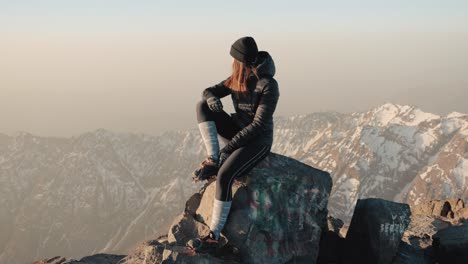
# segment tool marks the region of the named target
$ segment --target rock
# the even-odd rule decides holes
[[[68,260],[64,257],[58,256],[51,258],[33,262],[33,264],[115,264],[120,263],[120,262],[125,256],[126,255],[121,255],[105,254],[99,253],[101,254],[96,254],[91,256],[87,256],[82,258],[79,260],[74,260],[72,259]]]
[[[451,198],[449,199],[445,199],[450,203],[451,207],[451,209],[454,213],[455,212],[463,208],[465,208],[464,200],[459,198]]]
[[[186,212],[191,215],[195,215],[196,213],[197,208],[198,208],[202,197],[202,193],[196,193],[190,197],[187,201],[185,207],[185,212]]]
[[[340,219],[332,217],[333,216],[328,216],[327,219],[327,225],[328,231],[330,231],[336,233],[340,233],[341,228],[344,226],[344,222]]]
[[[38,261],[33,262],[33,264],[62,264],[66,262],[67,261],[66,258],[60,256],[56,256],[54,257],[45,259]]]
[[[432,236],[433,241],[433,245],[436,259],[439,263],[446,263],[457,264],[468,263],[468,225],[462,225],[460,226],[452,226],[445,229],[439,231]]]
[[[468,219],[468,207],[466,208],[462,208],[456,211],[455,212],[455,218],[458,219]]]
[[[437,237],[436,234],[455,225],[463,225],[468,224],[468,222],[465,223],[463,216],[466,211],[463,200],[455,198],[429,201],[411,208],[415,214],[411,216],[411,222],[404,234],[398,250],[397,257],[393,263],[434,263],[438,262],[443,263],[444,256],[440,261],[436,260],[435,250],[432,244],[438,244],[439,242],[433,240],[433,237]],[[450,208],[447,214],[439,212],[445,211],[439,208]],[[450,214],[454,211],[454,215]]]
[[[342,220],[328,215],[327,220],[327,229],[322,232],[320,243],[319,252],[317,263],[338,263],[341,261],[340,256],[342,255],[344,243],[344,238],[341,233],[344,224]]]
[[[101,254],[103,253],[84,257],[79,261],[71,261],[70,264],[115,264],[120,263],[118,262],[126,256],[124,255],[123,255]]]
[[[167,235],[163,236],[159,236],[157,239],[153,240],[146,241],[136,246],[119,264],[145,264],[162,263],[162,258],[163,252],[168,244],[167,239]]]
[[[206,254],[201,254],[189,255],[181,253],[176,250],[166,249],[163,254],[163,259],[162,264],[171,264],[175,263],[180,264],[224,264],[222,263],[231,264],[238,264],[240,263],[232,260],[226,260],[219,258]]]
[[[433,247],[423,248],[414,247],[413,245],[405,243],[400,243],[397,255],[392,263],[393,264],[431,264],[435,263],[432,248]]]
[[[316,263],[320,264],[341,263],[341,257],[343,252],[344,244],[345,239],[339,236],[339,234],[331,231],[325,231],[322,235],[320,242],[320,246],[319,255]]]
[[[342,220],[329,216],[327,218],[327,229],[322,234],[320,242],[319,255],[317,261],[318,264],[341,263],[341,256],[343,252],[344,240],[343,236],[341,238],[340,232],[344,224]]]
[[[396,254],[401,239],[403,234],[410,222],[410,207],[406,204],[398,203],[376,198],[369,198],[367,199],[358,199],[345,241],[345,248],[343,258],[344,263],[390,263]]]
[[[346,238],[349,227],[349,225],[348,224],[344,224],[342,228],[341,228],[339,232],[339,236],[343,238]]]
[[[412,215],[410,224],[404,233],[398,249],[397,256],[393,263],[434,263],[434,254],[432,246],[432,236],[439,230],[447,228],[451,226],[451,224],[446,218],[442,218],[431,215]]]
[[[452,218],[454,217],[454,212],[464,207],[464,202],[462,199],[458,199],[454,198],[456,199],[434,200],[423,202],[411,208],[413,215],[431,215]]]
[[[449,219],[434,216],[432,215],[412,215],[410,224],[404,234],[403,239],[410,237],[430,237],[440,230],[447,228],[451,226],[451,222],[446,220]]]
[[[320,239],[322,231],[328,229],[326,220],[328,199],[332,185],[330,174],[288,157],[274,153],[270,154],[248,173],[241,178],[234,182],[232,190],[233,196],[233,202],[228,220],[223,230],[223,235],[228,241],[226,246],[237,252],[243,262],[252,263],[284,263],[298,257],[306,258],[309,263],[315,263],[318,256]],[[200,203],[193,216],[188,216],[191,212],[186,212],[175,220],[168,236],[171,243],[182,244],[189,239],[200,235],[205,232],[211,220],[212,207],[216,187],[214,182],[209,184],[204,188]],[[174,257],[171,252],[168,256]]]
[[[197,221],[193,217],[193,216],[186,212],[184,212],[175,219],[169,231],[168,236],[168,242],[176,244],[176,245],[185,246],[187,241],[200,235],[204,235],[208,234],[210,230],[208,226]]]
[[[447,217],[447,216],[451,211],[451,207],[449,202],[448,201],[440,200],[431,200],[433,201],[429,201],[423,202],[411,208],[412,210],[412,214],[415,215],[427,215],[442,216]]]

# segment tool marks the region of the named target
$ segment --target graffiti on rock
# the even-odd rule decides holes
[[[392,241],[399,242],[401,235],[405,230],[408,224],[407,222],[408,222],[407,218],[403,215],[401,215],[391,214],[392,221],[391,222],[383,223],[380,224],[380,233],[384,234],[388,239]]]
[[[252,241],[262,242],[265,246],[269,256],[275,256],[283,254],[286,252],[297,252],[301,250],[294,241],[314,240],[318,240],[318,237],[304,237],[304,234],[311,234],[320,233],[320,228],[316,223],[314,217],[319,211],[326,209],[328,195],[326,191],[321,191],[315,186],[305,177],[297,177],[295,181],[290,178],[286,181],[277,180],[275,181],[267,178],[259,179],[250,183],[249,212],[249,216],[252,221],[259,230],[257,237],[251,237]],[[268,181],[268,185],[263,182],[260,185],[260,181]],[[319,230],[316,232],[311,232],[311,230]]]

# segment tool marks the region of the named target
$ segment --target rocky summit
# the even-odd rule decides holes
[[[226,246],[230,251],[228,255],[234,259],[238,259],[242,262],[255,263],[284,263],[297,257],[307,257],[311,259],[316,259],[318,255],[320,235],[326,227],[327,204],[332,185],[330,174],[314,168],[287,157],[271,152],[262,162],[247,175],[235,183],[233,190],[233,205],[223,233]],[[215,193],[215,182],[209,184],[201,191],[201,195],[195,195],[191,200],[184,213],[175,220],[168,234],[168,242],[175,245],[184,245],[188,239],[204,234],[209,231],[208,226],[211,220],[212,205]],[[168,252],[164,259],[179,259]]]
[[[222,234],[220,250],[214,256],[199,254],[193,255],[185,253],[184,246],[188,240],[208,233],[211,214],[216,185],[214,181],[206,183],[199,192],[194,194],[188,199],[184,211],[176,218],[168,231],[167,235],[163,234],[156,239],[145,242],[136,247],[128,256],[118,261],[118,263],[228,263],[283,263],[303,259],[315,261],[319,254],[319,248],[321,235],[327,227],[327,205],[332,185],[330,174],[288,157],[275,153],[271,153],[248,173],[236,180],[233,184],[233,202],[228,221],[225,226]],[[88,260],[80,261],[74,263],[91,263],[88,256]],[[54,263],[72,263],[67,261]],[[46,259],[41,263],[48,263]],[[111,261],[103,263],[117,263]]]
[[[233,203],[228,220],[221,236],[219,250],[213,254],[195,254],[187,250],[184,246],[188,240],[208,233],[213,201],[215,192],[215,181],[208,182],[187,200],[183,212],[175,218],[167,231],[139,244],[126,255],[97,254],[77,260],[64,258],[59,256],[34,262],[34,264],[135,264],[178,263],[311,263],[324,264],[366,263],[389,264],[414,263],[467,263],[468,255],[468,218],[467,209],[462,199],[432,200],[423,202],[416,206],[375,198],[359,199],[349,225],[338,219],[331,216],[327,208],[332,182],[329,173],[314,168],[291,158],[272,152],[253,169],[233,183]]]

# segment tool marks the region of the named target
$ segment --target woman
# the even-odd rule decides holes
[[[232,44],[230,54],[233,58],[233,70],[231,76],[219,83],[204,90],[202,94],[202,99],[196,106],[198,126],[207,151],[207,157],[193,175],[195,181],[206,180],[216,176],[216,195],[214,201],[209,235],[191,241],[189,245],[199,252],[211,252],[217,248],[220,234],[227,219],[231,207],[232,199],[231,187],[233,179],[241,176],[249,171],[264,158],[269,154],[273,141],[273,115],[280,95],[277,81],[273,77],[275,73],[275,65],[269,53],[265,51],[258,51],[257,44],[253,38],[248,36],[239,39]],[[227,96],[231,95],[236,113],[229,114],[224,111],[220,98]],[[227,144],[220,150],[218,139],[218,133]]]

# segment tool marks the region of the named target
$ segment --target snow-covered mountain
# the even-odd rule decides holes
[[[153,237],[162,230],[166,231],[170,222],[182,209],[186,199],[202,185],[191,183],[190,174],[203,159],[204,151],[198,129],[168,132],[157,137],[140,134],[116,134],[102,129],[71,138],[45,138],[22,132],[11,136],[0,134],[0,235],[0,263],[20,263],[57,255],[78,257],[99,252],[124,253],[136,243]],[[349,222],[357,198],[376,197],[415,204],[427,199],[462,197],[468,202],[468,114],[452,113],[444,117],[424,112],[412,106],[385,104],[366,112],[346,114],[330,112],[275,118],[275,140],[272,151],[288,156],[331,173],[334,184],[329,203],[329,210],[332,215]]]
[[[468,115],[455,112],[443,117],[425,112],[413,106],[390,104],[385,104],[366,112],[346,114],[334,113],[316,113],[285,118],[278,118],[275,124],[275,145],[273,151],[295,158],[303,162],[322,169],[331,172],[334,183],[329,203],[330,213],[348,222],[358,198],[377,197],[405,203],[412,205],[428,199],[444,199],[450,197],[463,197],[467,202],[468,196]]]

